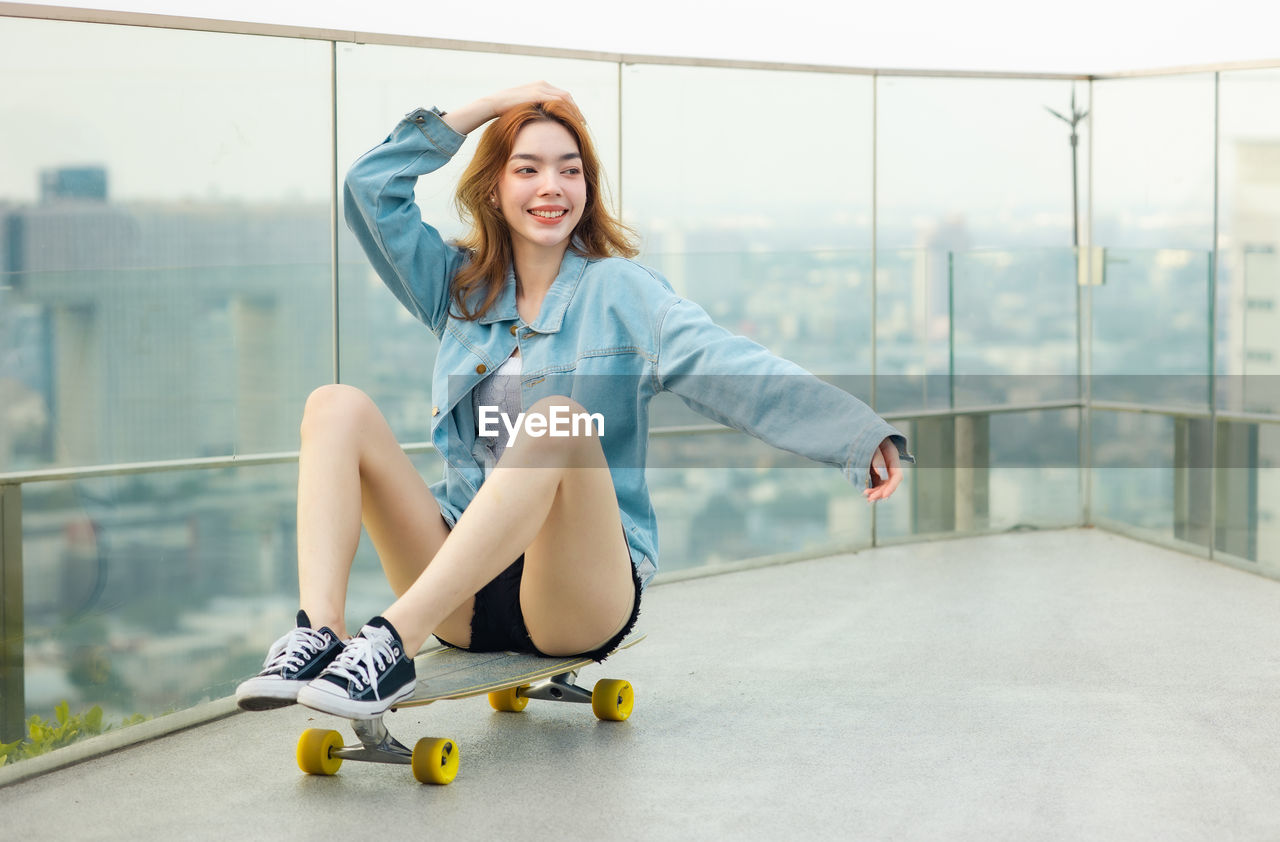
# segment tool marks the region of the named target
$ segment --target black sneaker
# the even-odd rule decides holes
[[[374,718],[386,712],[397,702],[413,694],[416,684],[416,674],[412,659],[406,656],[401,638],[389,622],[381,617],[374,617],[345,647],[335,660],[313,681],[299,691],[297,698],[299,703],[320,711],[350,718]]]
[[[236,690],[237,705],[243,710],[260,711],[282,707],[296,702],[299,691],[318,676],[342,651],[342,642],[332,630],[326,627],[317,631],[312,629],[305,611],[298,611],[297,627],[274,643],[268,653],[262,671],[256,676],[241,683]]]

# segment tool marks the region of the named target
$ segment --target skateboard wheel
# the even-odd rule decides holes
[[[412,753],[411,766],[415,779],[424,784],[446,785],[452,782],[457,775],[460,759],[460,754],[456,743],[452,740],[436,738],[423,738],[417,742]]]
[[[608,721],[625,721],[630,715],[634,706],[634,692],[632,686],[626,680],[602,679],[594,686],[592,694],[592,709],[598,719]]]
[[[508,712],[521,712],[527,707],[529,699],[521,693],[528,689],[530,685],[526,685],[518,688],[510,688],[489,693],[488,698],[489,703],[495,711]]]
[[[343,747],[344,743],[343,737],[337,730],[309,729],[302,733],[297,746],[296,757],[299,768],[307,774],[328,776],[336,774],[342,764],[342,758],[332,755],[334,749]]]

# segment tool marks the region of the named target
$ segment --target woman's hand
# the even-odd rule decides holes
[[[903,479],[904,474],[902,470],[897,447],[891,438],[885,438],[880,444],[873,456],[869,473],[871,486],[862,492],[869,502],[886,499],[891,496]]]
[[[571,94],[544,81],[538,81],[532,83],[500,91],[482,99],[490,104],[493,117],[498,117],[510,109],[527,103],[553,101],[564,101],[576,107]]]
[[[571,94],[544,81],[539,81],[495,92],[455,110],[450,110],[443,118],[444,122],[460,134],[467,134],[490,120],[500,116],[510,109],[528,103],[554,101],[564,101],[578,110]]]

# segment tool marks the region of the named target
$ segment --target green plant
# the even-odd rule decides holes
[[[64,700],[56,706],[53,721],[46,722],[40,715],[32,715],[27,721],[27,738],[10,743],[0,743],[0,766],[41,755],[66,746],[85,738],[101,734],[112,729],[111,725],[103,726],[103,709],[96,705],[83,713],[72,715],[68,703]],[[123,719],[119,727],[124,727],[145,721],[149,718],[141,713]]]

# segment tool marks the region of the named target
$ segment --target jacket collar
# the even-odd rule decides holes
[[[544,299],[538,316],[529,327],[536,332],[546,334],[559,332],[562,326],[565,313],[584,274],[589,260],[571,248],[565,251],[558,274]],[[516,281],[513,267],[509,266],[503,291],[490,309],[479,321],[486,325],[502,321],[519,321],[519,316],[516,304]]]

